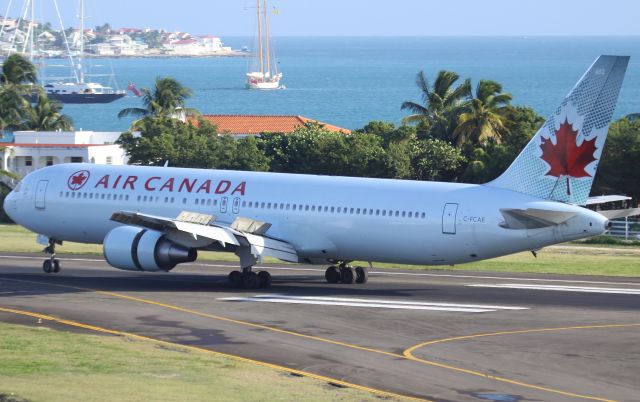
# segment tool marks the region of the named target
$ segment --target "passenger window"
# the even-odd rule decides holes
[[[398,217],[399,215],[399,211],[395,211],[395,217]]]
[[[309,205],[306,205],[305,207],[305,211],[309,211]]]
[[[337,207],[337,212],[340,213],[341,213],[341,207]]]
[[[408,217],[411,218],[412,218],[412,213],[410,210],[408,213]]]
[[[354,212],[354,208],[350,208],[350,214],[353,214]]]
[[[187,203],[187,198],[183,198],[182,203],[185,204]]]
[[[424,220],[425,216],[425,213],[423,213],[425,212],[421,213],[421,218],[423,218]]]
[[[406,216],[406,212],[404,211],[402,211],[402,217],[404,218]]]
[[[311,208],[311,211],[314,212],[315,212],[315,208],[316,208],[314,204]]]
[[[242,205],[243,208],[246,207],[247,203],[248,202],[244,201],[243,200]]]
[[[260,208],[264,209],[265,207],[265,202],[262,202]]]
[[[360,213],[360,208],[357,208],[356,210],[356,214],[359,215]]]
[[[378,210],[380,209],[376,210],[376,216],[379,216],[380,214],[380,210]]]
[[[290,204],[286,204],[286,210],[290,210]]]
[[[334,213],[335,207],[332,206],[330,210],[331,213]]]
[[[281,210],[284,209],[284,204],[282,203],[281,202],[280,207]]]
[[[293,203],[292,208],[294,212],[296,210],[296,206],[298,205],[294,204]]]
[[[328,212],[328,207],[326,206],[325,205],[324,210],[325,213]]]

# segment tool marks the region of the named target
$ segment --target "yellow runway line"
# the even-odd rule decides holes
[[[408,400],[427,402],[433,402],[426,399],[409,396],[372,388],[336,379],[308,372],[244,357],[216,351],[200,347],[170,342],[133,333],[109,329],[75,321],[64,319],[29,311],[0,307],[0,312],[33,317],[41,320],[54,322],[65,325],[97,332],[139,340],[207,354],[231,359],[242,362],[261,366],[276,370],[310,378],[325,382],[372,393],[380,396],[398,398]]]
[[[456,341],[473,339],[494,336],[534,333],[544,333],[574,330],[594,329],[636,327],[640,327],[640,324],[606,324],[602,325],[575,326],[537,329],[508,331],[504,331],[491,333],[485,333],[463,336],[445,338],[424,342],[413,346],[403,351],[403,355],[409,359],[440,367],[458,371],[477,376],[528,388],[539,390],[581,399],[609,402],[615,402],[614,400],[585,395],[578,394],[535,385],[529,384],[514,380],[475,371],[469,370],[421,359],[412,354],[417,350],[432,345]]]
[[[432,344],[477,337],[504,334],[534,332],[545,332],[584,328],[598,328],[632,326],[640,326],[640,324],[618,324],[594,326],[536,329],[516,331],[507,331],[491,334],[481,334],[448,338],[420,343],[405,350],[400,354],[352,344],[268,326],[205,313],[181,307],[155,301],[108,291],[45,282],[2,278],[6,280],[78,290],[100,294],[117,298],[161,307],[193,315],[250,327],[257,328],[344,347],[352,349],[365,351],[395,358],[404,359],[430,366],[466,374],[490,380],[502,382],[523,387],[581,399],[605,402],[617,402],[612,400],[586,395],[582,395],[556,389],[539,386],[505,378],[415,357],[412,352],[422,347]]]

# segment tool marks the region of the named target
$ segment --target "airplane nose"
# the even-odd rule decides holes
[[[15,213],[17,209],[17,202],[16,195],[15,191],[11,191],[4,199],[3,208],[6,214],[14,221],[15,221]]]

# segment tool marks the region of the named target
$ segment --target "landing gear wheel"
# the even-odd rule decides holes
[[[258,274],[258,285],[261,289],[262,288],[270,287],[272,280],[270,273],[266,271],[260,271]]]
[[[52,272],[55,273],[59,273],[61,269],[59,260],[58,259],[54,259],[53,261],[52,268]]]
[[[363,267],[355,267],[356,280],[355,281],[356,283],[361,284],[367,283],[368,279],[368,269]]]
[[[328,283],[335,284],[339,282],[341,277],[340,272],[336,266],[331,266],[326,269],[325,276],[325,278]]]
[[[352,284],[355,282],[356,276],[353,268],[349,266],[345,266],[340,268],[340,281],[345,284]]]
[[[242,286],[243,282],[243,276],[241,272],[239,271],[232,271],[227,277],[229,285],[233,288],[239,288]]]
[[[51,260],[45,260],[42,267],[44,272],[48,274],[52,272],[53,269]]]
[[[259,281],[258,274],[254,272],[248,271],[243,273],[242,274],[242,280],[244,288],[249,289],[254,289],[258,287],[260,282]]]

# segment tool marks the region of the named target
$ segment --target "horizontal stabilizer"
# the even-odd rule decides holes
[[[502,209],[500,210],[506,221],[500,226],[511,229],[534,229],[558,225],[577,215],[577,212],[557,211],[553,210],[533,209],[530,208],[525,210],[519,209]]]
[[[640,216],[640,208],[630,208],[628,209],[620,209],[612,210],[596,211],[600,214],[611,220],[633,216]]]

